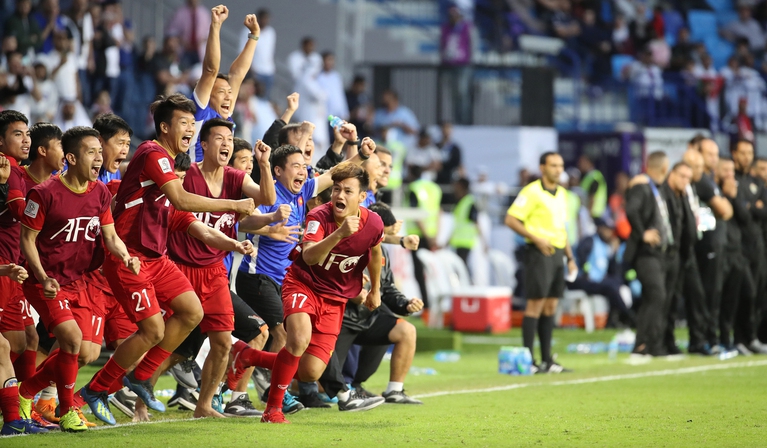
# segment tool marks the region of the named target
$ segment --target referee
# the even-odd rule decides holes
[[[531,183],[523,188],[509,209],[505,221],[506,225],[525,238],[525,289],[527,301],[523,324],[523,342],[532,355],[536,330],[539,337],[541,356],[541,364],[534,364],[533,372],[538,373],[561,373],[570,371],[555,362],[551,354],[551,345],[555,313],[559,298],[563,295],[565,284],[564,257],[570,274],[576,273],[577,269],[567,238],[566,227],[566,190],[557,184],[564,167],[563,158],[555,152],[546,152],[540,158],[541,179]]]

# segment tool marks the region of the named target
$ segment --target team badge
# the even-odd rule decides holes
[[[317,233],[320,223],[317,221],[312,221],[308,223],[306,230],[306,235],[309,235]]]
[[[39,204],[31,200],[27,200],[27,205],[24,212],[25,215],[33,219],[37,217],[39,209]]]
[[[298,203],[300,207],[303,207],[304,206],[304,202],[303,197],[299,197],[298,199]]]
[[[170,161],[166,158],[162,158],[158,160],[158,163],[163,173],[168,174],[166,173],[170,173],[174,170],[171,168]]]

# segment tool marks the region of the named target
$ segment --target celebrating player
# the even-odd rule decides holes
[[[364,304],[373,310],[380,305],[380,281],[382,253],[380,245],[384,227],[380,217],[359,206],[364,201],[369,182],[367,172],[351,163],[344,163],[335,167],[332,174],[333,188],[330,202],[309,212],[302,244],[291,253],[294,262],[289,268],[283,284],[282,299],[286,319],[287,339],[285,347],[278,353],[274,366],[266,411],[262,417],[263,422],[286,423],[281,407],[283,395],[297,371],[302,381],[316,381],[325,369],[335,345],[341,327],[346,300],[357,297],[362,288],[362,273],[367,265],[370,274],[371,288]]]

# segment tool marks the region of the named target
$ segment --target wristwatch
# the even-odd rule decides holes
[[[259,40],[259,36],[256,35],[252,33],[249,33],[247,37],[252,40],[257,41]]]

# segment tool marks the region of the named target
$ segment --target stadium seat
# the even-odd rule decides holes
[[[718,34],[717,16],[714,12],[699,10],[690,10],[688,13],[688,22],[690,26],[691,36],[691,40],[695,42],[704,41],[707,37]]]
[[[672,10],[663,12],[663,16],[665,31],[665,39],[669,45],[673,46],[676,42],[678,33],[681,28],[685,26],[684,19],[678,11]]]
[[[733,21],[738,20],[738,16],[737,12],[733,11],[722,11],[717,13],[717,24],[721,27]]]
[[[605,314],[608,306],[606,298],[600,295],[589,296],[585,291],[579,290],[572,290],[566,289],[562,300],[556,311],[555,322],[561,322],[563,313],[568,309],[573,310],[578,310],[584,319],[584,326],[587,333],[593,332],[597,326],[595,317],[597,313],[601,314]]]
[[[436,258],[442,265],[449,279],[451,289],[468,286],[472,286],[472,280],[467,267],[463,260],[454,252],[450,250],[443,249],[436,252],[435,253]]]
[[[611,63],[613,76],[617,81],[622,81],[621,73],[624,67],[634,62],[634,58],[629,55],[625,55],[620,54],[612,56]]]
[[[713,60],[715,68],[719,69],[725,66],[729,57],[731,56],[734,50],[734,46],[729,42],[721,38],[717,35],[713,35],[704,41],[705,45]]]
[[[442,302],[451,302],[449,297],[451,290],[449,277],[443,265],[433,252],[423,249],[416,251],[416,255],[424,266],[424,274],[428,296],[429,310],[430,308],[428,327],[433,328],[440,329],[444,327],[444,313],[450,309],[451,304]]]
[[[492,274],[492,284],[498,286],[507,286],[513,289],[516,285],[515,272],[515,268],[513,259],[504,253],[498,250],[489,250],[487,254],[490,262]]]
[[[706,0],[706,3],[718,14],[725,12],[734,11],[733,2],[732,0]]]

